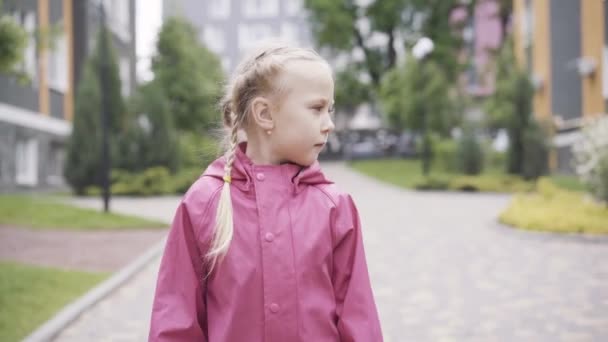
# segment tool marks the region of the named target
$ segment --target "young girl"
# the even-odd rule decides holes
[[[330,66],[313,50],[276,45],[256,52],[240,64],[223,100],[223,120],[229,130],[230,146],[225,156],[213,162],[185,195],[178,208],[167,242],[159,272],[151,319],[149,341],[270,342],[304,341],[308,342],[341,341],[373,342],[382,341],[381,329],[368,275],[358,213],[351,197],[341,192],[322,173],[317,158],[334,126],[332,120],[334,88]],[[247,142],[237,142],[240,130],[246,134]]]

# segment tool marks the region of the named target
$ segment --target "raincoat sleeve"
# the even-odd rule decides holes
[[[333,280],[338,316],[337,326],[342,342],[377,342],[383,340],[378,314],[372,291],[363,244],[360,221],[357,209],[351,197],[346,195],[338,206],[335,227],[336,234],[334,252],[334,269]]]
[[[193,219],[189,213],[186,204],[182,201],[177,210],[167,240],[158,275],[155,296],[153,302],[149,341],[161,342],[170,341],[207,341],[206,335],[206,311],[204,299],[204,276],[202,258],[197,241],[197,236],[192,223]]]

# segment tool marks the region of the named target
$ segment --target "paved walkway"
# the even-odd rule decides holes
[[[505,195],[425,193],[417,193],[396,189],[350,171],[341,164],[329,164],[324,167],[327,174],[346,190],[352,193],[360,209],[369,264],[386,341],[608,341],[608,239],[575,237],[517,231],[497,225],[495,218],[510,199]],[[152,295],[158,264],[157,260],[125,286],[84,315],[61,335],[56,341],[142,341],[146,339]],[[120,205],[127,205],[130,213],[170,220],[177,201],[174,197],[159,200],[114,202],[115,211],[125,212]]]

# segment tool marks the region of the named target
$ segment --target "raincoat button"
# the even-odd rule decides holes
[[[265,179],[265,175],[262,173],[258,173],[256,176],[257,180],[259,181],[263,181]]]
[[[272,313],[276,313],[278,312],[280,308],[278,304],[274,303],[270,305],[270,310]]]
[[[266,233],[265,238],[266,241],[268,242],[272,242],[274,239],[274,234],[270,233]]]

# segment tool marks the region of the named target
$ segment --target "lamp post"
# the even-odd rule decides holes
[[[427,108],[423,105],[422,122],[422,135],[423,139],[422,144],[423,144],[422,157],[422,171],[425,176],[429,174],[430,170],[431,149],[430,142],[428,115],[429,115]],[[421,37],[412,48],[412,55],[421,63],[420,71],[423,76],[419,78],[424,80],[424,65],[426,58],[434,49],[434,44],[432,40],[426,37]]]
[[[99,5],[100,26],[101,33],[98,38],[101,39],[100,46],[98,66],[99,70],[100,92],[101,99],[100,103],[100,107],[102,131],[102,149],[101,172],[101,177],[102,193],[104,205],[104,212],[109,212],[110,192],[110,185],[109,183],[111,163],[109,147],[109,116],[107,112],[109,110],[108,97],[108,73],[109,71],[107,45],[108,41],[106,25],[106,14],[102,0]]]

